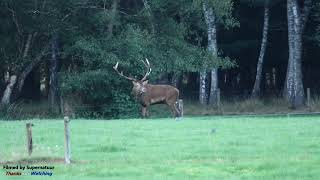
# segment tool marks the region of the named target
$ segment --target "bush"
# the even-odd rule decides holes
[[[111,117],[116,118],[132,118],[139,117],[139,109],[138,104],[131,96],[127,94],[122,92],[115,91],[113,92],[112,105],[111,103],[107,106],[102,107],[101,111],[106,115],[111,115]]]
[[[69,104],[72,108],[76,117],[91,118],[117,118],[138,117],[138,106],[137,104],[130,94],[131,82],[121,81],[108,77],[105,73],[97,71],[88,72],[80,73],[75,75],[69,74],[65,74],[61,80],[60,89],[63,95],[63,97],[69,101]]]

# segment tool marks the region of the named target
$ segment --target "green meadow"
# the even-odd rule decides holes
[[[64,150],[64,125],[62,120],[0,121],[0,160],[1,164],[0,179],[47,179],[50,177],[36,177],[29,175],[10,177],[5,175],[7,170],[3,169],[2,165],[41,165],[54,166],[50,179],[115,179],[119,180],[146,179],[183,179],[263,179],[267,180],[274,179],[319,179],[320,175],[320,117],[218,117],[188,117],[178,121],[169,118],[159,119],[96,120],[79,119],[70,121],[71,133],[71,149],[72,163],[68,165],[63,164]],[[26,130],[25,125],[28,121],[33,123],[33,155],[28,156],[26,148]]]

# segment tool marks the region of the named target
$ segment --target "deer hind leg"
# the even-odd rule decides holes
[[[179,117],[180,112],[179,111],[175,102],[173,103],[168,103],[168,106],[170,106],[172,113],[174,116],[175,117]]]
[[[149,117],[149,106],[147,106],[146,109],[146,117]]]
[[[141,111],[142,109],[142,117],[145,118],[146,116],[146,107],[144,106],[143,105]]]
[[[182,115],[182,110],[180,106],[179,101],[176,101],[174,104],[176,111],[178,116],[176,117],[181,117]]]

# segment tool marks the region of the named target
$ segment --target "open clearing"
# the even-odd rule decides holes
[[[192,117],[179,121],[175,121],[171,119],[149,119],[111,120],[107,121],[99,120],[74,120],[70,121],[71,133],[71,150],[73,163],[69,165],[63,165],[64,149],[64,128],[62,120],[0,121],[0,160],[1,164],[54,165],[52,179],[98,179],[102,178],[113,179],[198,179],[282,179],[318,179],[320,175],[320,117],[223,117]],[[26,149],[26,122],[33,122],[33,136],[34,150],[32,156],[28,157]],[[5,174],[5,170],[1,168],[0,179],[9,178]],[[35,176],[24,176],[23,179],[31,179]]]

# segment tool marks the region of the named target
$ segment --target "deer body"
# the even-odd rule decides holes
[[[156,85],[146,84],[140,89],[136,89],[135,86],[136,86],[134,83],[133,92],[133,93],[141,105],[142,107],[142,116],[145,117],[149,115],[148,111],[148,107],[151,105],[156,104],[167,104],[171,109],[171,110],[175,117],[176,117],[180,116],[180,112],[177,106],[177,102],[179,98],[179,90],[169,85]]]
[[[138,80],[134,78],[126,76],[121,72],[118,71],[118,63],[113,67],[116,72],[121,76],[129,80],[133,83],[132,93],[136,98],[141,105],[142,107],[142,116],[145,117],[149,115],[148,111],[148,107],[151,105],[156,104],[167,104],[171,109],[171,110],[175,117],[179,117],[181,115],[180,111],[178,107],[179,91],[178,89],[172,86],[168,85],[154,85],[148,84],[148,82],[147,78],[151,71],[150,64],[148,60],[146,58],[146,62],[142,61],[147,68],[147,71],[144,77],[140,80]]]

